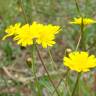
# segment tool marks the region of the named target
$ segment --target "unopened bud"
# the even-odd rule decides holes
[[[32,66],[32,60],[29,56],[29,58],[27,58],[26,62],[29,68],[33,67]]]
[[[67,48],[66,51],[68,53],[72,52],[73,51],[69,48]]]
[[[68,54],[72,52],[73,51],[69,48],[67,48],[66,51],[65,55],[68,56]]]

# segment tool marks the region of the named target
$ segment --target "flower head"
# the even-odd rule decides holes
[[[51,45],[55,44],[54,38],[55,40],[55,33],[56,35],[59,31],[60,27],[58,26],[54,26],[50,24],[48,25],[41,24],[36,22],[33,22],[31,25],[27,24],[26,24],[22,26],[19,25],[21,24],[16,24],[13,26],[14,25],[9,26],[6,30],[7,35],[6,35],[2,38],[4,39],[8,37],[13,35],[14,36],[13,40],[17,41],[17,45],[18,44],[25,47],[29,45],[32,45],[34,40],[35,40],[37,44],[41,44],[43,48],[47,48],[49,46],[53,46]]]
[[[8,26],[6,30],[4,31],[7,33],[3,38],[3,40],[6,39],[6,38],[11,36],[17,34],[17,32],[19,32],[21,24],[22,23],[15,23],[17,24]]]
[[[43,28],[43,24],[37,23],[38,22],[33,22],[30,26],[30,31],[35,39],[36,38],[37,38],[39,34],[39,31]]]
[[[76,24],[81,25],[83,22],[84,25],[88,25],[91,24],[96,23],[96,21],[92,19],[88,18],[84,18],[80,17],[81,18],[74,18],[74,21],[68,23],[72,24]]]
[[[13,39],[17,41],[17,45],[18,44],[25,47],[25,46],[30,45],[34,44],[33,43],[33,40],[34,36],[33,35],[30,31],[30,25],[29,24],[25,24],[25,25],[21,27],[21,28],[17,34]]]
[[[56,35],[59,31],[60,26],[59,28],[59,26],[53,26],[49,24],[50,25],[42,25],[38,33],[39,33],[38,38],[36,40],[37,43],[42,45],[44,47],[42,48],[47,48],[47,46],[53,46],[55,43],[54,38],[55,40],[55,33]]]
[[[64,60],[64,65],[68,67],[72,70],[74,70],[78,72],[86,72],[90,70],[90,68],[92,68],[96,67],[96,59],[94,55],[93,55],[88,56],[90,55],[86,52],[81,52],[75,51],[77,52],[71,52],[67,58],[65,55]]]

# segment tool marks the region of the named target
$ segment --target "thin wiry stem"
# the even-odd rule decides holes
[[[80,31],[79,41],[78,39],[77,45],[75,50],[77,51],[79,47],[81,40],[81,33]]]
[[[76,51],[77,51],[79,47],[82,42],[83,32],[84,26],[83,21],[83,17],[80,11],[80,10],[77,0],[75,0],[76,8],[78,12],[82,19],[81,26],[81,30],[78,42],[77,41]]]
[[[81,38],[82,36],[81,41],[81,47],[80,45],[81,49],[85,50],[83,49],[85,49],[84,41],[83,37],[84,39],[84,28],[83,17],[82,18],[81,27],[80,25],[81,29]]]
[[[58,84],[56,88],[57,89],[58,89],[65,76],[67,76],[67,75],[70,70],[68,68],[66,72],[64,75],[63,75]],[[67,55],[66,49],[64,54]],[[52,94],[53,96],[55,92],[55,89]]]
[[[56,71],[57,67],[53,59],[50,49],[48,47],[48,51],[51,61],[52,70],[53,69],[55,69]]]
[[[32,50],[32,64],[33,68],[32,66],[31,71],[32,71],[35,78],[36,83],[38,90],[37,92],[38,96],[42,96],[41,88],[40,87],[38,79],[36,75],[36,69],[35,56],[34,58],[35,54],[34,52],[37,51],[35,49],[35,45],[33,43]]]
[[[60,96],[57,89],[54,84],[49,74],[49,72],[48,72],[44,62],[42,58],[39,50],[37,46],[36,47],[38,55],[43,67],[44,67],[45,70],[51,83],[53,86],[58,96]]]
[[[81,14],[79,6],[77,0],[75,0],[76,7],[78,12],[81,17],[82,17],[82,14]]]
[[[24,8],[23,2],[24,1],[20,0],[20,3],[23,15],[25,19],[25,22],[28,23],[28,21]]]
[[[58,89],[65,76],[68,74],[69,70],[69,68],[64,75],[63,75],[58,84],[56,88],[57,89]],[[52,96],[54,95],[55,91],[55,89],[52,94]]]
[[[79,73],[78,74],[75,85],[73,90],[71,96],[74,96],[76,90],[78,85],[81,74],[81,72]]]

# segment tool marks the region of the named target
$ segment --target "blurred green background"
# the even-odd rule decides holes
[[[66,48],[71,48],[69,49],[75,50],[77,42],[78,42],[80,27],[77,25],[70,25],[68,21],[72,21],[74,17],[79,17],[78,11],[77,11],[75,3],[75,0],[0,0],[0,96],[38,96],[36,90],[36,86],[33,82],[26,84],[21,83],[17,80],[19,79],[26,78],[31,76],[31,72],[30,72],[26,63],[27,58],[31,57],[30,53],[31,51],[31,47],[23,48],[19,46],[14,42],[13,42],[11,38],[10,38],[6,40],[2,41],[2,37],[4,36],[5,32],[5,28],[11,24],[16,24],[14,23],[20,22],[25,25],[26,21],[24,16],[24,12],[22,10],[21,1],[27,17],[28,21],[30,24],[34,21],[36,21],[45,24],[49,24],[58,25],[62,27],[62,28],[61,32],[57,35],[56,40],[57,44],[50,48],[53,58],[56,64],[57,64],[58,70],[64,70],[63,61],[64,52]],[[80,86],[81,91],[80,96],[96,96],[96,74],[94,70],[91,72],[89,72],[83,75],[81,79],[80,84],[83,86]],[[84,31],[84,47],[88,52],[93,53],[96,55],[96,24],[94,24],[86,27]],[[88,17],[92,18],[96,20],[96,0],[77,0],[80,8],[80,10],[84,17]],[[42,75],[39,80],[40,87],[42,90],[43,95],[41,96],[51,96],[50,93],[52,93],[54,90],[47,77]],[[49,69],[50,73],[54,71],[50,67],[51,62],[49,57],[48,52],[46,49],[42,49],[41,46],[39,46],[41,50],[42,57],[43,57],[46,63],[46,66],[48,66],[48,71]],[[59,96],[70,96],[70,94],[66,94],[69,92],[66,89],[66,85],[64,85],[65,80],[64,82],[62,82],[59,88],[60,93],[61,95]],[[68,81],[70,85],[68,89],[72,91],[74,80],[76,74],[74,72],[72,73],[68,73],[73,75],[69,77]],[[44,70],[41,65],[37,55],[34,57],[37,58],[37,74],[44,74]],[[5,66],[11,73],[11,74],[17,78],[16,82],[12,81],[4,72],[4,71]],[[55,85],[59,81],[62,76],[62,74],[58,71],[53,78]],[[54,96],[57,96],[55,92]]]

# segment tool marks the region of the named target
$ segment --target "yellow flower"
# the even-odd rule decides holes
[[[6,38],[16,34],[18,32],[19,32],[21,24],[20,23],[16,23],[13,27],[13,25],[11,25],[4,31],[7,33],[3,38],[3,40],[6,39]]]
[[[17,45],[18,44],[25,47],[29,45],[32,45],[34,40],[35,40],[37,44],[41,44],[43,48],[47,48],[49,46],[53,46],[51,45],[55,44],[54,38],[55,40],[55,36],[59,31],[60,27],[59,26],[55,26],[51,25],[52,24],[46,25],[40,24],[36,22],[33,22],[31,25],[27,24],[26,24],[22,26],[21,27],[19,23],[18,25],[18,23],[13,26],[12,25],[8,27],[6,31],[7,35],[6,35],[2,38],[5,39],[5,38],[13,35],[14,36],[13,40],[17,41]]]
[[[72,70],[74,70],[78,72],[86,72],[90,70],[90,68],[92,68],[96,67],[96,59],[94,55],[93,55],[88,56],[90,55],[86,52],[81,52],[75,51],[77,52],[71,52],[67,58],[65,55],[64,60],[64,65],[68,67]]]
[[[39,31],[43,28],[43,24],[40,24],[36,22],[33,22],[30,26],[30,31],[34,37],[35,38],[37,38],[39,34]]]
[[[51,35],[48,31],[44,32],[46,31],[42,31],[42,33],[41,31],[37,39],[36,40],[37,43],[42,45],[43,48],[47,48],[47,46],[53,46],[51,45],[55,44],[55,40],[54,42],[55,37],[52,33]]]
[[[53,46],[55,43],[54,38],[55,40],[55,33],[56,35],[59,31],[60,27],[59,26],[55,26],[48,24],[50,25],[42,25],[39,31],[39,34],[37,39],[36,40],[37,43],[42,45],[43,48],[47,48],[49,46]]]
[[[18,44],[25,47],[25,46],[30,45],[34,44],[33,43],[33,39],[34,37],[30,30],[30,25],[29,24],[25,24],[25,25],[21,27],[21,28],[17,34],[13,39],[17,41],[17,45]]]
[[[76,24],[81,25],[82,24],[82,20],[84,25],[88,25],[91,24],[96,23],[96,21],[92,19],[88,18],[84,18],[80,17],[81,18],[74,18],[74,21],[68,23],[72,24]]]

